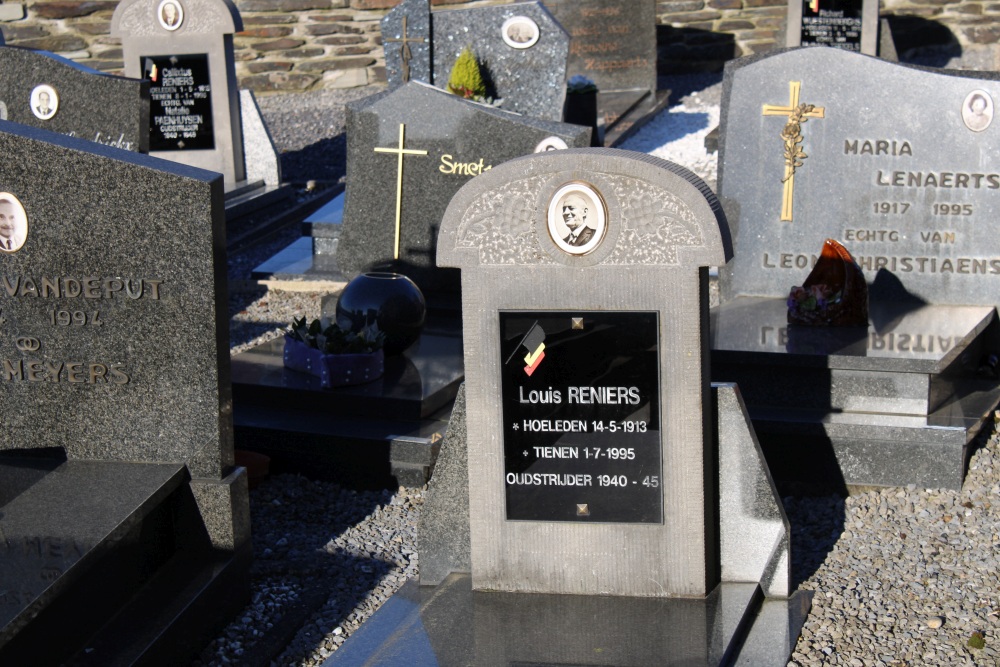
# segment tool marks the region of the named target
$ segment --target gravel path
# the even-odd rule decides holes
[[[1000,664],[1000,438],[996,424],[984,431],[962,492],[901,488],[870,491],[849,497],[784,498],[792,527],[794,585],[815,592],[813,607],[788,666],[843,665],[862,667],[902,667]],[[415,528],[423,498],[421,489],[359,493],[330,484],[286,475],[269,479],[250,494],[254,552],[252,604],[203,653],[195,665],[318,665],[409,577],[416,575]],[[282,151],[284,171],[290,178],[338,181],[343,175],[342,101],[361,91],[325,91],[321,93],[262,98],[261,106]],[[625,148],[652,153],[687,166],[715,186],[715,157],[704,151],[704,137],[718,122],[720,75],[674,77],[663,83],[677,93],[675,105],[636,134]],[[293,316],[319,314],[319,294],[267,292],[244,283],[252,265],[289,243],[295,232],[230,258],[232,341],[234,349],[279,333]],[[279,655],[272,664],[261,656]]]

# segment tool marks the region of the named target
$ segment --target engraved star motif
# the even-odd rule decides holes
[[[519,430],[519,428],[518,424],[514,423],[512,427],[515,431]]]
[[[529,452],[526,450],[523,451],[523,456],[525,457],[529,456]]]

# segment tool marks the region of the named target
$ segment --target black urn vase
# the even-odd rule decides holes
[[[423,294],[412,280],[401,274],[385,272],[372,272],[359,275],[348,283],[339,297],[336,307],[336,323],[343,329],[357,330],[375,324],[386,336],[384,348],[386,355],[399,354],[417,340],[425,321],[426,306]]]

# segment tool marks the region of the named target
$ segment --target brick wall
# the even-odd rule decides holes
[[[235,0],[243,18],[245,30],[236,36],[237,73],[242,86],[261,92],[360,86],[384,80],[384,63],[379,26],[380,18],[400,0]],[[727,59],[769,50],[782,43],[786,0],[658,0],[657,5],[660,72],[719,69]],[[889,19],[902,59],[937,66],[955,66],[978,69],[1000,69],[996,42],[1000,37],[1000,0],[979,2],[975,0],[884,0],[881,14]],[[63,0],[15,2],[0,2],[0,27],[8,44],[51,51],[100,70],[116,72],[122,67],[120,43],[108,35],[116,0]],[[504,4],[509,0],[433,0],[434,5]]]

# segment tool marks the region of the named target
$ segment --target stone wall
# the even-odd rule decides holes
[[[378,20],[400,0],[236,0],[246,29],[235,37],[237,70],[241,86],[262,92],[362,86],[384,80],[384,62]],[[786,0],[658,0],[657,5],[660,72],[718,70],[730,58],[767,51],[782,43]],[[997,43],[1000,33],[1000,0],[884,0],[881,14],[889,20],[902,60],[930,65],[986,69],[1000,68]],[[108,35],[116,0],[63,0],[16,2],[0,2],[0,27],[8,44],[51,51],[100,70],[118,72],[122,66],[120,43]],[[434,5],[506,4],[507,0],[433,0]]]

